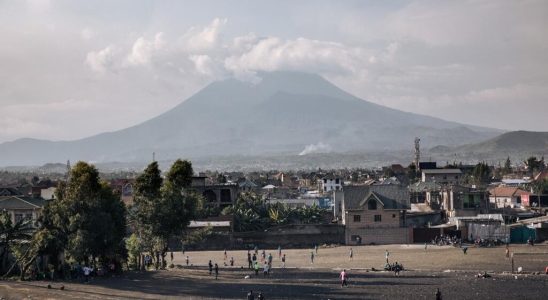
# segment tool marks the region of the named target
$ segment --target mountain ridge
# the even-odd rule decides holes
[[[307,145],[321,143],[329,144],[334,152],[411,149],[414,137],[419,135],[427,146],[443,144],[454,146],[470,142],[478,142],[496,136],[500,131],[447,121],[434,117],[411,113],[385,107],[356,97],[339,88],[318,75],[296,72],[282,72],[259,73],[261,81],[254,83],[230,79],[211,83],[195,94],[166,112],[143,122],[117,131],[107,132],[71,141],[52,141],[26,138],[0,144],[0,165],[33,165],[70,160],[83,160],[96,162],[119,161],[147,161],[153,151],[166,158],[183,157],[204,157],[210,155],[256,155],[281,152],[300,153]]]

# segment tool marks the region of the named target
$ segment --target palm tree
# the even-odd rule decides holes
[[[0,213],[0,266],[2,271],[4,272],[7,261],[9,255],[12,251],[12,247],[17,244],[29,242],[32,238],[32,233],[34,230],[31,225],[31,220],[23,218],[14,223],[12,222],[11,215],[5,210]]]

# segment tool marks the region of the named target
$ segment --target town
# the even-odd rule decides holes
[[[224,251],[224,267],[234,267],[234,256],[228,261],[226,252],[247,251],[261,249],[278,249],[280,260],[284,249],[313,249],[326,248],[392,245],[423,245],[424,249],[448,246],[461,249],[466,255],[468,248],[506,248],[506,257],[511,257],[513,265],[502,269],[510,274],[548,274],[547,252],[519,252],[520,261],[514,265],[514,255],[508,246],[541,244],[548,239],[548,170],[543,158],[530,157],[523,161],[513,162],[509,158],[495,167],[482,162],[470,166],[455,162],[441,166],[435,162],[421,161],[419,138],[415,142],[415,159],[406,166],[394,164],[373,169],[344,169],[340,170],[227,172],[211,171],[193,172],[191,162],[177,160],[168,171],[160,171],[154,160],[144,171],[99,174],[93,166],[80,162],[74,168],[67,161],[66,172],[50,173],[1,171],[0,176],[0,207],[2,211],[3,245],[2,273],[6,276],[18,275],[21,279],[41,280],[74,280],[79,277],[79,262],[99,277],[131,270],[155,270],[193,267],[185,253],[207,253],[211,251]],[[108,236],[124,240],[124,250],[115,244],[102,244],[111,250],[93,253],[77,247],[91,247],[102,235],[80,237],[60,234],[70,244],[51,249],[41,235],[60,226],[51,223],[57,213],[68,221],[75,212],[70,207],[86,199],[86,195],[70,196],[87,187],[89,178],[81,172],[89,172],[110,196],[100,201],[114,201],[103,214],[118,214],[118,219],[107,225]],[[161,200],[169,182],[183,188],[183,195],[172,195],[185,203],[183,207]],[[390,271],[404,266],[390,261],[386,253],[386,263],[377,262],[377,269]],[[78,222],[73,226],[83,226],[72,234],[86,232],[85,223]],[[165,185],[152,190],[155,179]],[[54,253],[65,253],[61,260],[50,255]],[[172,212],[160,212],[171,206]],[[98,216],[96,210],[89,218]],[[406,266],[415,264],[406,260]],[[116,201],[123,207],[116,208]],[[94,211],[89,202],[88,209]]]

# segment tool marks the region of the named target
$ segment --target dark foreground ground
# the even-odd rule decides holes
[[[350,247],[320,249],[313,265],[309,261],[310,250],[289,250],[291,262],[286,269],[275,268],[269,278],[257,277],[244,278],[251,273],[237,263],[235,267],[223,267],[224,256],[222,251],[204,252],[176,253],[174,263],[183,264],[181,259],[187,255],[193,257],[194,266],[163,271],[131,272],[116,278],[97,278],[88,284],[65,282],[53,283],[53,289],[47,289],[48,282],[0,282],[0,296],[9,299],[244,299],[248,290],[262,291],[267,299],[435,299],[436,288],[440,289],[444,299],[548,299],[548,275],[519,274],[514,276],[506,272],[510,265],[504,256],[504,248],[472,249],[465,257],[460,250],[450,247],[430,248],[425,252],[422,246],[395,246],[367,246],[355,248],[354,260],[350,261],[346,252]],[[532,249],[524,246],[512,247],[516,253],[525,253],[516,262],[516,266],[521,265],[531,273],[540,270],[542,265],[548,265],[548,246],[542,245]],[[390,256],[408,265],[411,270],[405,271],[398,277],[388,272],[370,271],[371,265],[382,265],[385,247],[391,252]],[[222,265],[218,281],[209,275],[204,265],[209,258]],[[348,287],[341,288],[338,279],[340,268],[347,268],[350,279]],[[474,276],[481,270],[490,271],[491,278],[478,278]],[[227,256],[243,256],[246,252],[229,252]],[[279,264],[275,251],[266,251],[275,254],[274,267]],[[58,289],[60,285],[66,286],[64,291]]]

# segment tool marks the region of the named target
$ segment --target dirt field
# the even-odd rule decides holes
[[[441,290],[444,299],[544,299],[548,286],[548,276],[527,274],[515,275],[508,274],[511,268],[510,260],[506,259],[504,247],[490,248],[470,248],[465,256],[459,248],[429,246],[425,252],[424,245],[353,246],[354,258],[349,260],[350,247],[320,248],[312,265],[310,261],[310,250],[281,250],[287,256],[286,269],[281,269],[276,250],[265,250],[274,256],[274,268],[269,277],[255,276],[247,268],[247,251],[228,251],[228,260],[232,256],[236,262],[234,267],[225,267],[223,251],[174,253],[174,264],[184,266],[187,254],[192,266],[163,271],[129,272],[120,277],[112,278],[97,278],[88,284],[65,282],[55,282],[52,289],[47,289],[48,282],[0,282],[0,295],[7,299],[202,299],[244,299],[248,290],[262,291],[268,299],[434,299],[437,287]],[[548,245],[531,246],[510,246],[515,254],[515,268],[521,266],[527,272],[541,272],[548,264]],[[403,263],[407,270],[397,277],[391,272],[371,271],[371,268],[381,269],[385,261],[385,249],[390,252],[389,260]],[[208,274],[206,265],[210,259],[221,266],[218,281]],[[347,269],[349,276],[349,286],[341,288],[337,277],[341,268]],[[487,271],[493,277],[485,279],[474,277],[480,271]],[[65,291],[58,290],[59,285],[65,285]]]

